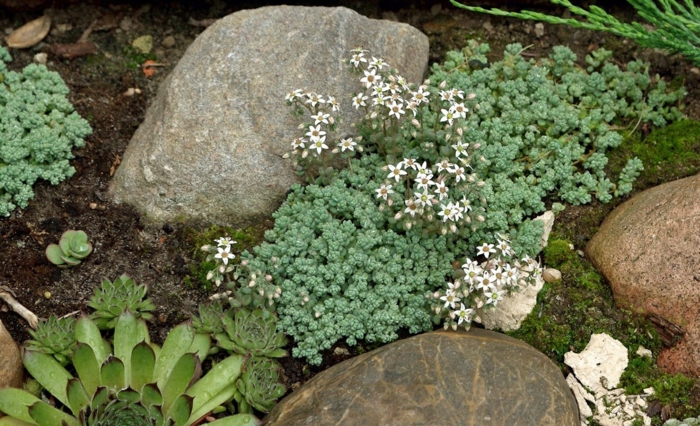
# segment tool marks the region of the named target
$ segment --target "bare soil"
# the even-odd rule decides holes
[[[111,4],[86,2],[55,7],[46,11],[53,19],[53,30],[43,43],[32,49],[10,51],[14,59],[9,68],[19,70],[33,61],[34,54],[42,51],[49,52],[49,69],[58,71],[70,89],[70,99],[79,114],[89,121],[93,129],[85,147],[76,151],[72,165],[78,170],[73,177],[56,186],[41,182],[34,186],[36,196],[28,207],[0,220],[0,285],[12,289],[18,301],[44,318],[54,314],[60,316],[89,311],[86,305],[94,289],[104,279],[114,280],[124,273],[149,286],[149,295],[157,306],[156,318],[150,326],[154,341],[162,341],[170,328],[191,316],[210,294],[205,290],[184,285],[196,249],[181,225],[166,224],[156,232],[145,230],[135,210],[125,206],[112,204],[106,194],[113,172],[163,80],[207,22],[242,9],[262,6],[273,2],[227,2],[219,1],[183,2],[155,1],[144,5],[140,2],[122,3]],[[492,45],[492,61],[498,60],[505,45],[516,41],[529,47],[527,55],[546,56],[554,45],[566,44],[582,58],[593,49],[603,46],[614,51],[614,59],[622,64],[636,57],[652,62],[652,71],[669,81],[683,75],[688,92],[685,114],[695,119],[700,118],[700,71],[682,58],[639,48],[634,43],[607,34],[544,24],[544,35],[536,35],[535,22],[499,18],[462,11],[445,2],[415,0],[406,2],[332,1],[302,3],[329,6],[344,5],[372,18],[396,20],[410,24],[425,32],[431,38],[430,62],[441,61],[447,51],[464,46],[467,38],[476,36]],[[69,229],[85,230],[94,246],[94,251],[80,266],[61,270],[48,262],[44,253],[47,244],[58,241],[63,231]],[[331,350],[324,356],[325,364],[317,368],[291,358],[284,361],[287,384],[295,388],[321,370],[371,347],[359,346],[350,349],[350,355],[334,355]],[[613,207],[596,205],[568,209],[559,219],[577,228],[576,248],[582,248],[597,225],[584,222],[591,211]],[[87,39],[97,46],[97,54],[63,60],[50,53],[53,45],[75,43],[92,23],[94,29]],[[153,35],[155,60],[162,65],[152,77],[146,77],[139,65],[143,59],[130,47],[133,40],[142,35]],[[17,342],[28,339],[28,324],[0,302],[0,319]],[[10,13],[0,10],[0,31],[8,32],[39,16],[41,12]],[[605,2],[605,9],[626,21],[634,19],[634,11],[624,2]],[[516,10],[526,7],[561,16],[565,12],[542,1],[517,3]],[[258,235],[272,224],[267,221],[255,228]],[[139,89],[140,93],[126,94],[130,88]],[[492,1],[481,4],[496,5],[504,2]]]

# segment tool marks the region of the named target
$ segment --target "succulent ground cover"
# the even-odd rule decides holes
[[[198,311],[198,306],[209,294],[203,288],[198,247],[226,233],[238,242],[241,250],[257,245],[271,221],[246,230],[227,229],[193,230],[167,224],[159,231],[147,231],[141,226],[137,215],[127,207],[111,205],[104,195],[112,173],[164,77],[203,28],[187,24],[190,17],[197,21],[223,16],[235,10],[221,1],[192,6],[156,1],[150,7],[132,4],[116,4],[113,8],[83,4],[52,9],[56,23],[69,24],[48,37],[47,43],[73,43],[95,18],[132,22],[131,26],[94,33],[90,38],[100,45],[101,54],[68,60],[52,58],[50,68],[60,74],[70,90],[68,97],[78,113],[90,123],[94,133],[86,139],[86,147],[74,151],[75,175],[57,186],[40,183],[34,186],[35,197],[26,208],[0,220],[1,286],[11,289],[19,300],[43,317],[62,316],[79,310],[86,312],[94,287],[105,279],[113,280],[124,274],[149,285],[149,295],[155,307],[149,327],[152,340],[162,344],[170,329]],[[432,3],[415,1],[395,8],[377,6],[378,2],[323,4],[348,6],[371,18],[394,18],[415,25],[431,38],[431,61],[444,61],[446,51],[463,47],[467,38],[480,38],[490,44],[494,55],[500,55],[506,45],[515,42],[531,46],[525,54],[535,58],[546,56],[554,45],[566,44],[581,58],[601,46],[613,51],[615,61],[624,64],[636,57],[652,61],[651,73],[659,73],[670,85],[683,81],[688,90],[685,113],[697,121],[700,117],[700,72],[683,59],[636,48],[632,42],[604,34],[544,25],[544,35],[538,38],[533,23],[436,9]],[[613,336],[622,340],[640,320],[615,309],[605,283],[581,259],[573,258],[582,265],[561,263],[565,281],[548,289],[540,305],[541,317],[533,318],[519,337],[533,344],[538,341],[552,343],[539,349],[556,360],[572,346],[579,352],[588,340],[577,335],[573,322],[585,315],[588,327],[613,330]],[[676,124],[660,131],[641,126],[607,167],[616,176],[630,157],[637,156],[649,164],[636,183],[633,192],[700,171],[700,126],[693,122]],[[569,207],[557,217],[556,238],[582,248],[617,201],[604,205],[593,201],[592,205]],[[667,387],[662,403],[670,405],[676,414],[698,415],[700,387],[685,380],[665,378],[648,365],[634,364],[636,369],[625,385],[635,387],[639,377],[649,377]],[[85,230],[95,249],[80,265],[63,270],[50,263],[43,252],[48,244],[58,242],[67,229]],[[347,348],[350,355],[325,351],[323,365],[314,366],[290,357],[279,359],[290,387],[304,382],[327,367],[377,346],[360,342],[358,346]],[[155,58],[166,65],[148,79],[135,64],[142,61],[129,45],[134,38],[151,33],[156,41]],[[26,323],[0,303],[0,318],[17,341],[31,340]],[[0,17],[0,29],[19,26],[39,15],[35,13],[3,13]],[[33,60],[34,50],[15,51],[9,69],[19,71]],[[628,7],[614,7],[609,11],[626,20],[634,14]],[[168,36],[173,36],[176,44],[168,49],[159,43]],[[126,96],[129,88],[139,88],[142,93]],[[241,8],[261,6],[257,3],[236,5]],[[643,346],[654,349],[653,338]],[[562,10],[548,9],[549,13],[562,14]],[[612,323],[623,324],[614,332]]]

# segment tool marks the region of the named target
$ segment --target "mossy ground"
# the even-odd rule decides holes
[[[680,419],[700,415],[700,380],[680,375],[669,375],[658,369],[653,361],[663,347],[655,330],[649,320],[616,307],[610,287],[585,258],[578,253],[595,233],[607,214],[624,200],[616,200],[607,205],[593,204],[588,206],[568,207],[557,219],[548,244],[542,255],[545,266],[559,269],[562,273],[562,280],[545,285],[538,297],[537,305],[519,330],[507,334],[525,341],[544,353],[557,363],[566,375],[571,369],[562,362],[567,351],[583,351],[593,333],[606,333],[621,342],[628,348],[629,363],[619,385],[626,388],[628,394],[639,394],[644,388],[655,387],[655,399],[660,407],[668,406],[673,417]],[[638,156],[646,167],[635,184],[635,194],[646,188],[700,173],[700,121],[682,120],[651,132],[639,131],[628,133],[622,146],[610,153],[610,170],[614,174],[623,167],[628,158]],[[636,354],[640,345],[652,351],[654,359],[644,358]],[[661,417],[655,416],[652,425],[662,425]]]

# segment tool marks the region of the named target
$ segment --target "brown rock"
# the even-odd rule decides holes
[[[0,388],[11,387],[21,387],[23,380],[23,366],[18,346],[3,325],[2,321],[0,321]]]
[[[586,247],[586,253],[591,261],[610,283],[617,305],[638,313],[660,317],[666,325],[663,332],[671,330],[670,335],[685,335],[677,345],[662,352],[658,360],[659,366],[670,373],[682,372],[693,375],[700,375],[700,282],[700,231],[700,174],[652,188],[637,195],[613,211]]]
[[[266,426],[281,425],[451,425],[579,425],[578,407],[558,367],[545,356],[523,342],[495,332],[474,328],[468,332],[433,332],[398,341],[339,364],[319,374],[279,403],[265,419]]]

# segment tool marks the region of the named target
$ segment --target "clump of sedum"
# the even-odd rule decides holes
[[[8,216],[16,207],[25,208],[34,196],[32,188],[37,180],[42,179],[56,185],[75,173],[75,168],[68,163],[73,158],[72,149],[85,146],[84,138],[92,132],[88,122],[78,115],[67,98],[69,90],[57,72],[49,71],[44,65],[30,64],[20,73],[8,70],[6,63],[13,60],[5,47],[0,47],[0,216]]]

